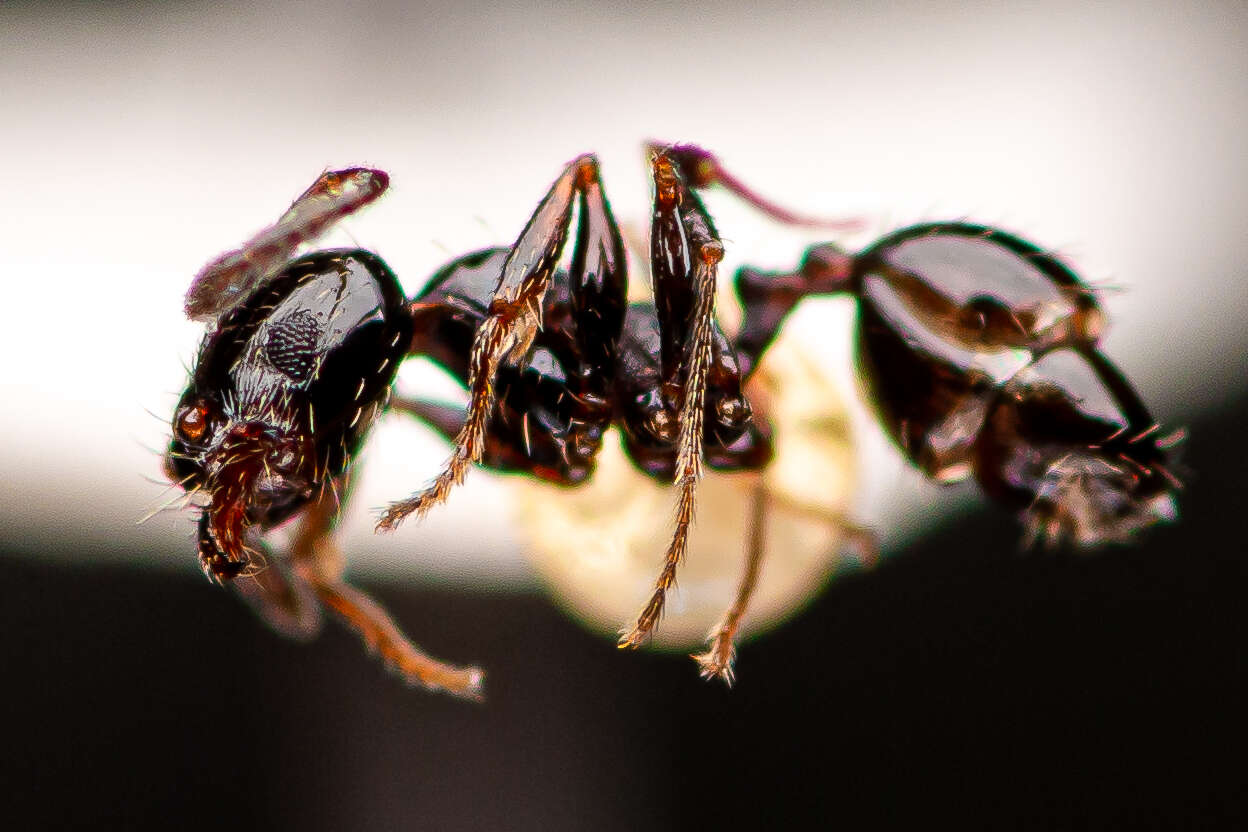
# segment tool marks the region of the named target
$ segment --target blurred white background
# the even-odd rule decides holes
[[[4,288],[0,337],[0,540],[8,550],[85,561],[140,559],[189,572],[196,570],[187,514],[134,523],[161,500],[158,449],[202,332],[181,317],[181,296],[197,268],[269,222],[325,168],[366,163],[391,172],[393,191],[325,242],[366,246],[386,257],[412,293],[452,254],[512,241],[563,162],[584,150],[599,153],[616,217],[644,229],[649,197],[640,149],[645,138],[700,142],[762,192],[807,213],[864,215],[872,229],[849,244],[915,220],[966,217],[1003,226],[1063,252],[1089,280],[1119,289],[1105,298],[1114,323],[1105,345],[1162,421],[1182,424],[1247,382],[1248,288],[1242,254],[1248,186],[1248,4],[1208,2],[1167,9],[1141,4],[744,3],[722,5],[559,3],[474,9],[458,3],[247,3],[7,3],[0,6],[0,152],[10,166],[8,197],[0,202],[0,277]],[[372,510],[422,485],[446,455],[445,446],[419,427],[391,418],[371,439],[364,481],[347,524],[352,563],[394,577],[521,584],[529,578],[508,523],[506,481],[478,472],[444,511],[387,539],[370,535]],[[887,528],[915,495],[946,511],[952,497],[922,488],[867,420],[860,419],[864,488],[859,513]],[[741,263],[788,266],[811,237],[780,229],[714,193],[708,200],[729,245],[726,275]],[[848,378],[850,304],[835,300],[805,311],[796,325],[837,372]],[[436,374],[411,371],[401,381],[408,389],[447,390]]]

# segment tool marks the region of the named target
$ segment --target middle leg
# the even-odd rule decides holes
[[[412,512],[421,516],[448,497],[451,490],[462,482],[470,466],[481,460],[485,450],[487,429],[497,400],[496,379],[500,365],[520,366],[542,326],[544,302],[568,235],[574,195],[599,187],[598,163],[593,156],[583,156],[571,161],[540,204],[506,258],[486,316],[475,331],[468,368],[469,405],[463,426],[457,435],[451,458],[429,487],[405,500],[394,503],[383,514],[376,528],[390,531]]]

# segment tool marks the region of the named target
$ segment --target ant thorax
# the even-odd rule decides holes
[[[754,594],[745,632],[765,628],[808,600],[831,572],[859,563],[858,531],[849,520],[857,480],[854,444],[844,394],[828,368],[812,355],[802,338],[783,333],[770,349],[746,390],[757,417],[772,422],[775,454],[764,472],[705,472],[701,481],[698,511],[681,577],[669,605],[671,612],[653,638],[657,646],[680,650],[701,644],[734,596],[744,548],[748,545],[760,487],[765,493],[765,520],[762,545],[769,554]],[[594,476],[575,490],[521,481],[512,488],[513,514],[523,533],[526,555],[568,611],[597,631],[613,634],[653,583],[655,552],[653,523],[670,515],[671,488],[640,470],[624,453],[618,433],[612,429],[604,439]]]

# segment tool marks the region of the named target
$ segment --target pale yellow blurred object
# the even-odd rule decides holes
[[[843,562],[857,564],[857,555],[843,546],[846,531],[838,520],[847,517],[855,483],[853,444],[843,395],[814,356],[805,351],[799,338],[783,333],[766,355],[748,390],[756,411],[767,411],[773,423],[776,456],[763,473],[769,496],[766,518],[765,550],[760,580],[742,629],[744,636],[776,624],[805,603]],[[525,480],[514,489],[518,523],[529,559],[565,608],[590,628],[612,636],[632,621],[651,593],[672,529],[676,490],[643,475],[625,456],[614,428],[606,435],[594,477],[580,488],[564,488]],[[734,598],[744,568],[752,490],[758,474],[749,472],[726,474],[707,469],[698,489],[696,519],[688,553],[651,644],[662,648],[687,649],[701,645]]]

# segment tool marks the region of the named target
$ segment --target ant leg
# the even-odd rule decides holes
[[[325,173],[295,200],[275,224],[259,232],[238,249],[227,252],[208,264],[195,276],[185,298],[185,314],[194,321],[219,318],[289,260],[300,245],[321,235],[333,224],[377,199],[388,189],[389,177],[383,171],[364,168],[351,168]]]
[[[670,360],[664,365],[665,385],[683,387],[679,416],[675,480],[680,489],[675,531],[651,597],[639,615],[635,625],[618,640],[619,648],[638,648],[662,613],[666,591],[673,585],[678,565],[685,555],[695,502],[696,483],[701,474],[704,407],[708,377],[712,361],[715,325],[714,306],[717,271],[724,249],[703,206],[684,186],[671,160],[659,153],[652,162],[656,190],[654,231],[658,239],[652,238],[653,276],[664,346],[682,334],[683,326],[672,332],[672,323],[684,319],[687,323],[687,336],[674,342],[683,347],[683,359],[678,366]],[[691,289],[692,303],[687,315],[681,315],[681,296]],[[692,252],[692,262],[681,275],[684,249]],[[671,215],[678,214],[679,223],[670,223]],[[663,326],[665,306],[667,310],[667,326]]]
[[[394,395],[391,402],[391,409],[413,417],[431,427],[446,439],[453,441],[463,428],[466,419],[463,407],[431,400]],[[492,422],[486,437],[481,462],[486,466],[505,471],[524,471],[537,474],[532,467],[532,445],[526,443],[528,447],[516,447],[513,436],[504,433],[496,418]],[[526,414],[522,415],[521,442],[529,437]]]
[[[391,395],[390,409],[407,414],[429,425],[445,438],[452,441],[462,429],[465,421],[465,415],[462,407],[455,405],[424,399],[409,398],[397,395]]]
[[[348,584],[342,577],[345,563],[341,550],[332,536],[333,523],[339,512],[339,498],[336,490],[330,489],[306,509],[292,540],[291,553],[295,576],[313,590],[319,600],[359,634],[367,646],[378,653],[386,665],[392,667],[407,681],[432,690],[441,690],[467,699],[482,700],[483,671],[475,667],[458,667],[444,663],[427,655],[404,635],[389,614],[371,597]]]
[[[322,618],[319,606],[305,581],[290,574],[284,564],[270,554],[267,547],[259,544],[268,566],[253,573],[241,575],[230,582],[230,586],[271,629],[288,638],[298,641],[309,641],[321,630]]]
[[[856,523],[840,512],[804,504],[768,491],[761,476],[752,494],[750,528],[745,567],[734,601],[710,633],[707,652],[691,656],[699,664],[701,677],[709,679],[718,677],[730,686],[734,683],[735,639],[757,583],[765,550],[765,522],[769,509],[774,508],[813,519],[833,527],[844,536],[845,546],[852,548],[863,567],[872,568],[878,563],[879,551],[878,538],[874,531]]]
[[[708,679],[719,677],[730,687],[734,682],[735,638],[756,586],[764,553],[766,508],[768,497],[762,476],[759,475],[751,496],[750,534],[747,543],[745,568],[733,603],[709,634],[709,643],[707,652],[691,656],[699,664],[701,677]]]
[[[751,206],[775,220],[787,225],[843,231],[847,232],[861,230],[865,224],[859,219],[825,219],[803,216],[782,207],[758,194],[725,169],[717,157],[708,151],[695,145],[681,144],[667,145],[657,142],[650,142],[647,146],[651,154],[662,154],[668,156],[680,169],[689,187],[699,189],[719,184]]]
[[[768,492],[767,498],[774,508],[793,514],[808,517],[837,529],[845,538],[844,548],[852,550],[862,567],[870,569],[878,565],[880,556],[878,534],[872,529],[862,525],[842,512],[803,503],[773,492]]]
[[[588,402],[583,418],[600,422],[604,430],[610,421],[609,390],[616,371],[616,359],[627,305],[628,283],[625,248],[622,236],[605,197],[600,180],[595,179],[585,183],[580,192],[578,232],[569,271],[572,334],[577,356],[574,387],[580,400]]]
[[[393,530],[408,514],[424,515],[434,506],[446,500],[452,488],[461,483],[469,467],[480,459],[485,448],[486,429],[496,401],[495,376],[502,361],[514,366],[523,361],[542,323],[541,308],[568,234],[573,196],[600,180],[595,157],[587,155],[572,160],[539,205],[507,257],[487,315],[475,333],[469,363],[468,384],[470,399],[464,424],[456,438],[453,452],[444,469],[429,487],[407,499],[390,505],[377,525],[378,530]]]

